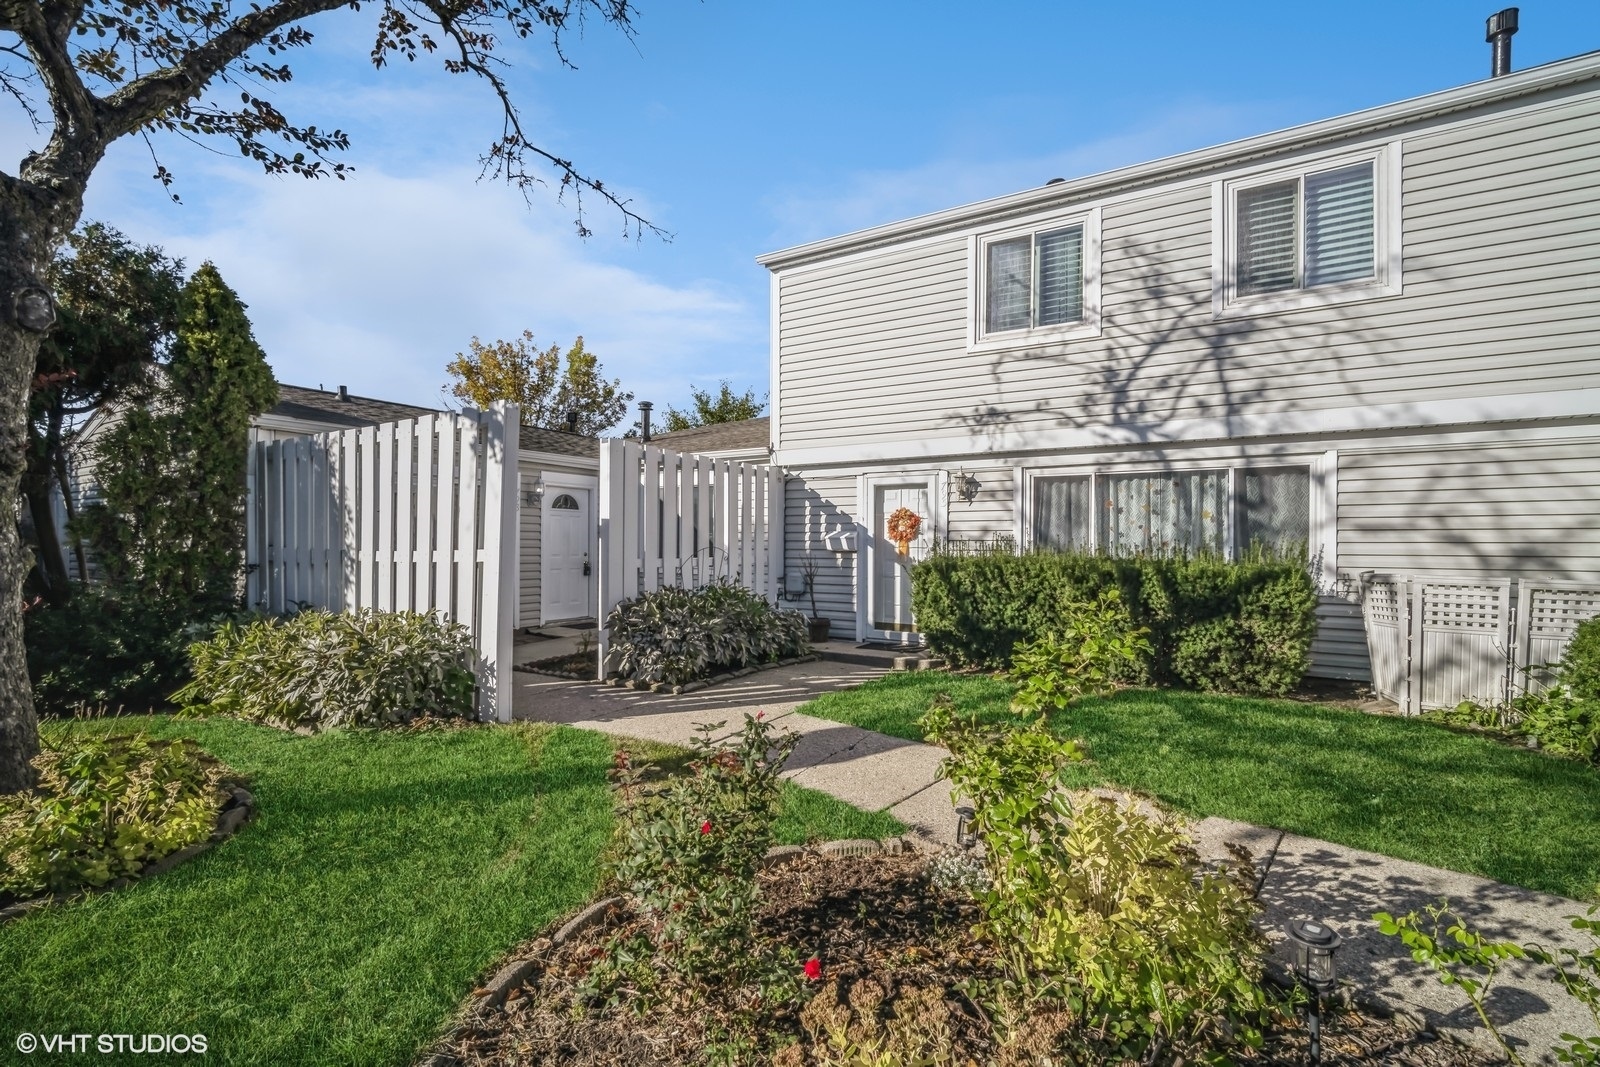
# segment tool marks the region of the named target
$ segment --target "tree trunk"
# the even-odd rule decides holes
[[[48,300],[41,297],[53,248],[75,223],[81,208],[81,191],[51,190],[9,177],[0,183],[0,501],[9,509],[18,500],[29,452],[28,400],[40,342],[52,318]],[[18,525],[8,513],[0,517],[0,795],[31,787],[36,777],[30,761],[39,751],[38,725],[26,663],[21,593],[27,567]]]

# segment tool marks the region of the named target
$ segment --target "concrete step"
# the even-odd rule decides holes
[[[906,671],[930,669],[944,665],[942,658],[933,656],[924,651],[870,647],[846,640],[832,640],[812,645],[820,653],[825,661],[829,661],[876,667],[886,670]]]

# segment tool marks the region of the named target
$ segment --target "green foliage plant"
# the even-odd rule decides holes
[[[709,425],[749,420],[760,416],[766,406],[765,400],[758,400],[753,389],[735,394],[728,380],[721,380],[718,393],[714,394],[705,389],[691,389],[692,407],[682,411],[669,406],[667,410],[664,431],[671,432]]]
[[[984,916],[976,932],[995,946],[1027,997],[1064,1001],[1109,1053],[1159,1061],[1181,1056],[1204,1057],[1237,1041],[1256,1044],[1270,1004],[1261,986],[1262,945],[1251,924],[1254,874],[1246,858],[1220,871],[1204,870],[1186,837],[1165,819],[1111,799],[1069,791],[1062,780],[1067,767],[1087,757],[1081,742],[1054,736],[1041,716],[1019,727],[987,727],[955,716],[948,702],[936,702],[922,721],[927,737],[951,751],[940,771],[975,808],[973,824],[986,853],[989,881],[976,895]]]
[[[41,714],[60,716],[91,709],[114,708],[131,712],[167,708],[170,694],[190,679],[187,650],[190,643],[213,632],[228,615],[193,622],[185,608],[124,590],[91,585],[63,605],[39,605],[25,616],[25,645],[35,702]]]
[[[1016,648],[1009,676],[1019,684],[1010,706],[1014,712],[1047,714],[1065,709],[1086,694],[1105,695],[1113,691],[1120,680],[1135,676],[1140,662],[1149,653],[1148,630],[1134,627],[1117,589],[1103,589],[1095,601],[1068,606],[1058,628],[1037,641],[1020,643]]]
[[[232,772],[188,741],[159,741],[142,734],[127,736],[71,737],[45,746],[33,762],[39,776],[35,790],[0,796],[0,902],[105,885],[120,877],[135,875],[148,863],[209,837],[227,795],[222,785]]]
[[[1397,937],[1410,950],[1413,959],[1433,970],[1442,985],[1458,989],[1470,1004],[1488,1034],[1498,1043],[1510,1063],[1520,1066],[1525,1062],[1496,1026],[1487,1009],[1488,994],[1502,966],[1509,960],[1529,959],[1556,966],[1562,984],[1594,1013],[1600,1012],[1600,984],[1600,953],[1592,949],[1586,956],[1571,949],[1556,953],[1510,941],[1493,941],[1469,925],[1445,900],[1399,917],[1381,911],[1372,916],[1382,934]],[[1570,1034],[1561,1035],[1571,1045],[1556,1052],[1562,1062],[1588,1064],[1599,1062],[1600,1038],[1583,1039]],[[1591,908],[1588,919],[1574,918],[1574,926],[1593,935],[1600,931],[1600,922],[1594,922],[1595,910]],[[1595,1014],[1596,1024],[1600,1029],[1600,1014]]]
[[[109,584],[126,594],[178,606],[197,618],[237,604],[242,571],[245,524],[245,472],[250,420],[277,402],[277,386],[240,301],[212,264],[205,263],[183,289],[181,312],[169,362],[120,408],[121,418],[88,446],[103,499],[84,508],[76,527],[85,533]]]
[[[1586,1038],[1570,1033],[1563,1033],[1560,1038],[1567,1043],[1552,1050],[1559,1062],[1590,1067],[1600,1063],[1600,905],[1592,905],[1585,916],[1569,916],[1572,927],[1585,933],[1591,942],[1586,952],[1566,947],[1552,952],[1537,946],[1526,946],[1530,958],[1554,968],[1557,979],[1567,993],[1587,1009],[1595,1029],[1595,1035]]]
[[[377,726],[408,721],[419,715],[470,716],[473,708],[474,682],[470,636],[466,628],[431,615],[366,609],[352,614],[307,610],[286,618],[262,617],[248,623],[225,622],[212,638],[190,645],[188,652],[193,678],[171,698],[188,711],[221,713],[289,728]]]
[[[1095,602],[1106,590],[1117,590],[1134,627],[1147,629],[1150,648],[1139,666],[1138,679],[1221,691],[1273,695],[1287,692],[1303,677],[1315,628],[1316,587],[1305,559],[1256,553],[1233,561],[1208,556],[1158,557],[1036,552],[1018,555],[997,552],[972,555],[936,553],[912,569],[913,610],[931,649],[956,665],[1002,670],[1011,666],[1017,645],[1046,638],[1077,605]]]
[[[761,896],[756,876],[772,843],[783,767],[799,738],[795,733],[778,734],[762,716],[748,716],[731,744],[719,746],[712,739],[726,723],[700,724],[688,773],[671,778],[663,788],[647,789],[626,750],[618,753],[613,775],[619,812],[618,834],[610,876],[648,922],[644,945],[618,940],[591,977],[591,990],[597,996],[628,981],[649,989],[671,981],[690,991],[753,989],[743,1000],[770,1003],[790,999],[798,993],[798,970],[756,938],[754,923]]]
[[[623,678],[644,683],[680,684],[718,672],[803,654],[809,647],[809,626],[804,613],[775,608],[764,599],[732,583],[720,582],[697,589],[663,588],[619,604],[605,619],[611,638],[611,659],[607,666]]]

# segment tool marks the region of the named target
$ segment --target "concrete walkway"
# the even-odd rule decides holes
[[[1587,949],[1566,918],[1586,909],[1578,902],[1243,823],[1209,817],[1190,827],[1200,852],[1208,861],[1226,858],[1228,841],[1248,847],[1261,872],[1262,927],[1281,953],[1282,929],[1294,919],[1316,918],[1331,924],[1346,939],[1337,957],[1338,970],[1362,998],[1403,1013],[1459,1040],[1490,1048],[1473,1012],[1456,991],[1445,988],[1394,939],[1380,935],[1370,917],[1376,910],[1402,914],[1447,897],[1467,922],[1493,938]],[[866,810],[888,810],[931,846],[954,843],[955,817],[948,783],[934,779],[944,750],[797,713],[796,708],[821,694],[853,687],[883,674],[880,669],[819,661],[761,673],[677,698],[516,673],[515,712],[519,719],[563,723],[618,735],[684,745],[694,736],[695,723],[726,721],[725,735],[736,731],[744,715],[762,711],[779,726],[802,734],[785,775]],[[1490,1015],[1530,1062],[1555,1062],[1546,1052],[1566,1030],[1586,1037],[1595,1029],[1589,1015],[1556,985],[1525,964],[1513,963],[1503,971],[1489,997]]]

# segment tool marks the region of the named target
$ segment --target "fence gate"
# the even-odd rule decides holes
[[[1515,679],[1518,686],[1537,691],[1547,687],[1553,677],[1547,666],[1559,660],[1580,623],[1600,614],[1600,588],[1593,583],[1550,580],[1524,580],[1519,585],[1517,612],[1516,661],[1519,677]]]
[[[676,452],[630,440],[610,440],[601,444],[599,495],[599,662],[603,665],[610,641],[603,621],[617,604],[662,587],[697,588],[719,581],[735,583],[774,602],[778,599],[783,553],[783,478],[778,468]]]
[[[1376,695],[1395,701],[1406,714],[1453,706],[1468,700],[1491,707],[1523,691],[1542,689],[1551,680],[1545,666],[1559,660],[1579,623],[1600,614],[1600,584],[1539,579],[1520,579],[1514,596],[1511,578],[1483,579],[1368,573],[1362,574],[1362,604]]]
[[[510,721],[510,677],[517,548],[516,448],[519,412],[516,404],[496,403],[485,412],[444,413],[368,427],[254,444],[250,455],[247,525],[248,601],[254,608],[280,614],[304,606],[344,612],[363,608],[430,613],[468,627],[474,643],[479,717]]]
[[[1408,715],[1412,710],[1408,651],[1411,628],[1409,587],[1405,579],[1394,574],[1368,574],[1363,576],[1361,594],[1374,690],[1377,695],[1395,702]]]

